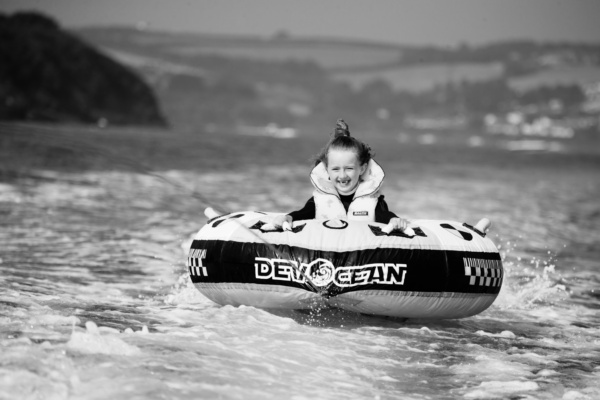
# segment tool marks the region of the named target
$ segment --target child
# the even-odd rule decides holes
[[[388,224],[383,230],[388,233],[395,229],[405,230],[408,226],[408,221],[397,216],[389,210],[381,191],[384,175],[382,168],[373,160],[370,147],[364,143],[350,136],[348,126],[341,118],[337,123],[333,137],[318,156],[317,163],[310,175],[311,181],[315,188],[312,198],[308,200],[303,208],[285,215],[276,216],[271,223],[275,226],[290,230],[292,221],[318,218],[325,219],[359,220],[384,223]]]

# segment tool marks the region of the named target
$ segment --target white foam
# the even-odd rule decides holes
[[[2,368],[0,371],[0,398],[5,399],[31,399],[60,400],[69,398],[69,387],[65,382],[57,381],[51,377],[43,377],[37,374],[24,370],[16,371]]]
[[[542,377],[546,377],[558,375],[558,374],[556,371],[548,369],[543,369],[537,372],[539,373],[535,374]]]
[[[481,336],[485,336],[501,338],[507,338],[512,339],[516,338],[516,336],[513,332],[509,331],[502,331],[502,332],[498,334],[494,334],[486,332],[482,330],[480,330],[475,333]]]
[[[464,363],[451,366],[450,369],[454,374],[474,376],[483,381],[501,378],[508,380],[520,379],[533,376],[532,371],[535,367],[513,360],[511,357],[499,352],[482,349],[477,351],[485,351],[485,354],[479,354],[475,356],[473,361],[469,363]]]
[[[48,325],[72,325],[79,324],[80,320],[77,317],[73,316],[49,315],[37,315],[30,318],[29,322],[33,324]]]
[[[182,305],[205,304],[214,304],[198,291],[190,280],[187,270],[184,274],[180,275],[172,291],[164,298],[164,303],[168,305]]]
[[[575,390],[568,390],[570,391],[566,391],[563,395],[562,400],[591,400],[594,398],[590,396]]]
[[[534,391],[539,389],[538,383],[527,381],[512,381],[491,381],[483,382],[473,390],[465,394],[464,397],[470,399],[495,399],[502,396],[519,393],[521,392]]]
[[[82,332],[74,330],[71,335],[70,339],[67,343],[67,348],[74,351],[89,354],[99,354],[122,355],[130,356],[140,354],[141,350],[137,347],[126,343],[116,335],[109,333],[103,335],[95,323],[89,320],[86,324],[86,331]]]

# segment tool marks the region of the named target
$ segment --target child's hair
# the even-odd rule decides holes
[[[315,158],[315,165],[318,165],[320,161],[327,165],[327,157],[328,153],[331,148],[355,151],[358,157],[360,164],[362,165],[369,162],[374,155],[369,145],[355,138],[350,136],[349,125],[342,119],[338,119],[334,130],[331,134],[331,138],[327,144]]]

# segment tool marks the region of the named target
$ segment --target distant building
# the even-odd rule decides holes
[[[529,118],[521,112],[512,112],[500,117],[493,114],[485,115],[484,124],[487,133],[494,134],[500,134],[514,136],[520,135],[525,136],[532,136],[569,139],[574,137],[575,129],[563,120],[558,120],[545,116],[540,116],[533,118]]]
[[[586,100],[582,106],[582,110],[587,113],[592,114],[600,114],[600,82],[595,82],[595,83],[584,86],[583,90],[586,97]]]

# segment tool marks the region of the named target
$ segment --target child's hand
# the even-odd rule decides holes
[[[394,230],[398,230],[405,231],[408,227],[409,222],[408,220],[403,218],[396,217],[391,219],[387,225],[382,229],[382,231],[389,234],[390,232]]]
[[[277,215],[272,219],[271,224],[278,228],[280,227],[284,230],[292,230],[292,217],[289,215]]]

